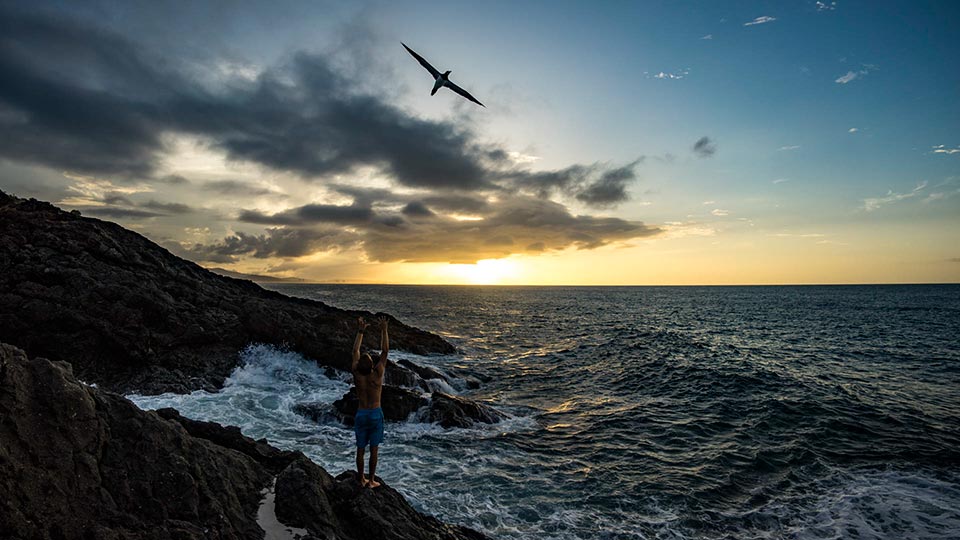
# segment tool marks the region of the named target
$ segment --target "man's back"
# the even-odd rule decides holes
[[[357,388],[360,409],[372,409],[380,407],[383,380],[384,376],[384,367],[382,362],[377,362],[369,374],[363,375],[356,371],[354,373],[354,381]]]

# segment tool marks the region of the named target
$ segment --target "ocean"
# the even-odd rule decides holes
[[[503,539],[547,539],[960,538],[960,285],[696,287],[487,287],[270,284],[268,288],[345,308],[388,312],[407,323],[440,334],[460,349],[457,355],[423,357],[394,351],[391,355],[486,381],[476,390],[456,383],[452,389],[511,415],[503,424],[448,430],[415,419],[387,425],[378,473],[420,510]],[[128,397],[144,409],[174,406],[185,416],[239,426],[247,436],[265,437],[277,447],[300,450],[333,474],[354,468],[353,432],[333,421],[317,424],[290,411],[297,402],[337,400],[349,387],[349,377],[328,378],[322,369],[293,352],[254,343],[241,353],[243,361],[219,393]]]

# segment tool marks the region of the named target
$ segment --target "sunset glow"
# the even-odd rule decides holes
[[[0,95],[0,124],[14,143],[0,146],[0,188],[133,228],[178,255],[208,267],[314,282],[587,285],[960,282],[960,138],[955,55],[927,53],[955,46],[954,9],[948,2],[930,10],[800,2],[764,15],[751,8],[706,3],[692,12],[654,4],[542,10],[533,5],[338,7],[311,3],[219,11],[223,24],[203,34],[195,32],[189,16],[165,4],[150,12],[121,4],[108,19],[80,6],[51,23],[69,44],[25,31],[40,14],[26,14],[10,27],[6,80],[34,80],[33,96],[68,96],[54,104]],[[482,108],[445,89],[431,97],[427,72],[399,45],[401,40],[436,63],[458,67],[453,76],[486,106]],[[48,107],[85,113],[60,123],[44,120]],[[539,21],[536,31],[519,21]]]

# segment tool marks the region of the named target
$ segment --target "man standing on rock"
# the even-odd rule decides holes
[[[382,316],[378,318],[381,331],[381,351],[378,361],[374,362],[369,353],[360,354],[364,330],[369,326],[362,317],[358,319],[358,331],[353,348],[352,363],[352,370],[359,400],[359,407],[354,419],[357,450],[356,459],[358,478],[362,486],[373,488],[380,486],[375,477],[378,455],[378,448],[383,439],[384,431],[384,416],[380,406],[382,386],[387,362],[389,346],[387,317]],[[370,447],[369,470],[369,480],[364,475],[364,452],[368,443]]]

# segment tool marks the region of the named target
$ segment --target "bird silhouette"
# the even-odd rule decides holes
[[[403,43],[401,43],[408,52],[436,79],[430,96],[435,95],[440,88],[445,86],[468,100],[474,102],[482,107],[486,107],[468,92],[449,80],[449,75],[451,71],[440,72],[422,57]]]

